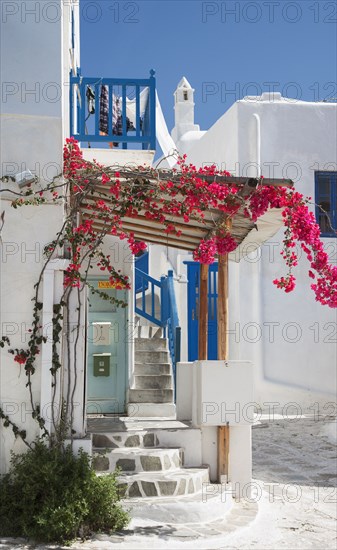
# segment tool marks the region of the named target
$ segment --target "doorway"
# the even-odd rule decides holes
[[[191,362],[198,359],[198,334],[199,322],[198,318],[199,310],[199,284],[200,264],[197,262],[184,262],[187,264],[188,288],[188,361]],[[218,287],[218,263],[209,264],[208,287],[208,315],[207,338],[207,356],[208,360],[217,360],[217,309]]]
[[[119,307],[107,300],[102,299],[99,294],[90,290],[88,298],[87,368],[87,413],[102,414],[125,413],[127,381],[127,367],[126,308]],[[110,288],[108,279],[90,279],[90,283],[96,290],[101,289],[109,296],[126,302],[126,291]]]

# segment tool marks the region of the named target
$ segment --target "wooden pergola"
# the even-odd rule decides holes
[[[262,218],[269,230],[261,233],[260,226],[260,219],[255,223],[244,215],[244,199],[254,192],[258,185],[278,187],[293,187],[293,181],[284,179],[252,178],[198,175],[199,178],[211,183],[215,181],[222,184],[232,184],[242,186],[239,195],[242,199],[242,206],[235,215],[230,218],[219,209],[211,209],[205,212],[203,221],[192,218],[190,222],[184,222],[183,218],[171,215],[169,219],[175,227],[182,230],[181,236],[164,232],[162,223],[147,218],[144,210],[139,212],[137,216],[130,217],[126,216],[122,217],[123,230],[134,233],[135,239],[147,242],[171,247],[190,252],[196,249],[202,240],[206,238],[213,232],[215,227],[225,227],[236,241],[239,248],[248,239],[250,234],[255,231],[259,234],[255,248],[274,235],[282,225],[280,209],[275,217],[275,209],[266,213]],[[218,317],[217,321],[218,339],[218,361],[228,361],[228,264],[230,255],[223,254],[218,256]],[[208,291],[208,265],[200,264],[199,303],[199,318],[198,360],[207,360]],[[221,482],[221,475],[228,475],[229,453],[229,426],[218,426],[218,478]],[[124,171],[119,169],[121,182],[136,178],[141,182],[143,178],[149,179],[154,187],[161,181],[179,182],[181,175],[177,172],[163,170],[157,172],[158,177],[140,172]],[[106,194],[105,200],[109,203],[109,196],[106,189],[103,185],[96,183],[93,193],[87,197],[82,209],[82,216],[84,220],[93,217],[93,205]],[[93,227],[99,231],[104,227],[104,223],[98,218],[94,222]]]
[[[207,238],[214,230],[215,226],[220,226],[227,221],[227,216],[219,209],[212,208],[205,212],[203,221],[191,218],[190,222],[185,222],[181,217],[172,215],[168,218],[176,228],[182,230],[182,234],[178,237],[174,234],[163,232],[163,224],[158,221],[147,218],[144,210],[140,211],[137,216],[122,216],[123,227],[125,231],[134,233],[136,240],[142,240],[149,243],[158,244],[191,252],[195,250],[203,239]],[[256,224],[244,215],[244,199],[253,192],[259,184],[274,186],[293,186],[293,181],[281,179],[266,179],[235,177],[207,176],[198,175],[198,178],[210,182],[240,185],[242,189],[239,195],[243,202],[242,206],[232,219],[230,233],[239,246],[251,231],[256,229]],[[158,179],[152,173],[149,177],[146,173],[119,169],[120,181],[136,180],[140,183],[145,180],[150,182],[155,189],[159,181],[167,181],[178,182],[181,176],[176,172],[163,170],[158,172]],[[86,201],[82,208],[83,218],[92,217],[92,208],[97,200],[103,197],[109,205],[109,194],[105,186],[98,182],[95,182],[93,194],[87,196]],[[93,226],[98,230],[103,229],[104,223],[97,218]]]

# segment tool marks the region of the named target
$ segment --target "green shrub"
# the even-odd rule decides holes
[[[89,456],[81,450],[77,456],[73,455],[71,448],[49,447],[38,440],[25,454],[12,456],[10,472],[0,478],[0,536],[16,537],[23,536],[45,542],[69,542],[78,536],[84,537],[99,531],[109,532],[119,530],[125,527],[129,520],[128,514],[121,508],[116,478],[116,473],[104,476],[97,476],[91,466]]]

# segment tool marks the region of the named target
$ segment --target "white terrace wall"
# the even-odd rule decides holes
[[[324,415],[336,413],[336,407],[327,403],[336,401],[337,329],[337,311],[316,303],[307,273],[309,265],[303,257],[297,269],[297,284],[294,293],[287,294],[277,289],[271,281],[285,273],[284,265],[280,255],[283,232],[279,231],[275,237],[258,251],[251,254],[239,264],[230,263],[230,358],[254,361],[256,399],[264,410],[283,410],[288,414],[297,414],[305,408]],[[255,176],[261,172],[266,177],[293,178],[299,191],[314,198],[314,170],[337,170],[337,104],[311,103],[289,100],[276,95],[265,94],[257,98],[249,98],[236,102],[199,141],[189,150],[188,161],[200,166],[215,163],[237,175]],[[337,261],[337,239],[324,238],[324,242],[332,262]],[[187,300],[181,296],[181,308],[186,308]],[[177,268],[178,273],[185,273],[181,263]],[[276,405],[269,405],[272,400]]]
[[[64,137],[68,135],[68,104],[69,88],[67,84],[71,63],[69,51],[71,44],[71,2],[67,0],[58,0],[51,2],[31,0],[24,2],[1,2],[1,93],[0,145],[1,171],[0,176],[16,174],[28,169],[39,177],[41,186],[51,181],[53,177],[62,172],[62,152]],[[50,204],[37,207],[25,207],[15,210],[10,205],[12,197],[9,193],[0,192],[0,212],[5,212],[5,221],[1,236],[0,317],[1,335],[9,336],[13,347],[24,348],[29,336],[27,331],[32,321],[32,306],[33,288],[43,264],[43,247],[54,238],[62,223],[64,207]],[[5,350],[1,350],[0,377],[0,402],[20,428],[26,429],[30,438],[37,433],[36,423],[31,419],[25,373]],[[10,429],[0,423],[0,472],[8,467],[9,451],[20,447],[20,440],[15,441]],[[37,404],[40,400],[41,362],[34,377],[34,400]],[[75,11],[76,43],[78,44],[79,19],[78,6],[74,1]],[[18,193],[17,183],[1,184],[1,189],[9,187]],[[78,60],[78,50],[74,55]]]

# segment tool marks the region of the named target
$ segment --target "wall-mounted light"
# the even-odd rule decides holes
[[[32,174],[31,170],[26,170],[22,172],[15,175],[15,180],[21,189],[22,188],[37,182],[38,178]]]
[[[31,184],[36,183],[40,180],[39,179],[38,177],[33,175],[33,174],[30,170],[26,170],[22,172],[14,175],[14,176],[10,175],[6,175],[1,177],[0,180],[6,183],[10,181],[17,183],[20,188],[31,185]]]

